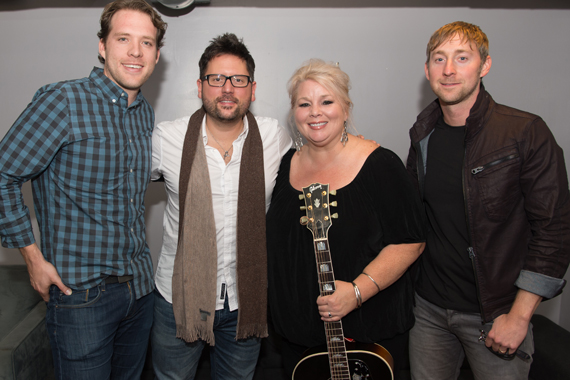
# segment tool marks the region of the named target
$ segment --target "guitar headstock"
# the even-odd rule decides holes
[[[329,194],[336,195],[336,191],[329,191],[329,184],[314,183],[302,189],[303,194],[298,197],[305,202],[305,206],[300,209],[305,210],[307,215],[302,217],[300,221],[302,225],[306,225],[308,229],[312,231],[314,239],[319,239],[326,238],[328,230],[332,224],[331,218],[335,218],[339,217],[336,213],[331,215],[329,207],[336,207],[336,201],[329,202]]]

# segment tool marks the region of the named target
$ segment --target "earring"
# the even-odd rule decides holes
[[[300,151],[301,147],[303,146],[303,142],[302,137],[299,131],[297,129],[296,134],[296,135],[294,143],[296,150],[296,151]]]
[[[341,138],[340,140],[344,148],[345,145],[348,140],[347,127],[347,123],[348,122],[344,121],[344,129],[342,133]]]

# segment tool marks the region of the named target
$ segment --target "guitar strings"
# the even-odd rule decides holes
[[[325,329],[327,337],[327,345],[329,357],[331,380],[350,380],[350,376],[343,330],[341,320],[334,322],[325,322]],[[320,293],[322,296],[331,294],[336,290],[334,274],[328,244],[328,240],[321,220],[318,220],[315,226],[313,243],[317,261],[317,269],[319,280]],[[323,284],[331,284],[330,289],[325,289]],[[318,249],[321,242],[324,246],[324,250]],[[325,202],[328,203],[328,196]],[[326,264],[327,267],[321,266]],[[335,339],[334,343],[331,339]]]
[[[341,320],[334,322],[325,322],[325,330],[327,333],[327,343],[329,354],[331,378],[333,380],[350,379],[350,375],[348,365],[346,358],[346,350]],[[328,242],[325,238],[324,242],[327,249],[323,250],[318,249],[317,243],[315,240],[315,250],[317,257],[317,268],[319,279],[320,291],[321,295],[328,295],[333,293],[336,289],[334,283],[334,272],[332,266],[332,262],[328,248]],[[332,284],[333,291],[324,290],[324,283]],[[327,271],[322,270],[323,263],[328,266]],[[341,340],[333,342],[331,339],[338,338]]]

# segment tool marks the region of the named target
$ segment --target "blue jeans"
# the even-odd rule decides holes
[[[181,380],[194,378],[202,351],[206,344],[202,339],[192,343],[188,343],[176,337],[176,327],[172,304],[165,300],[159,292],[155,290],[154,322],[151,335],[151,342],[153,363],[156,379],[165,380]],[[238,311],[229,312],[227,296],[223,310],[216,310],[214,322],[215,345],[210,347],[211,379],[215,380],[252,379],[259,354],[260,346],[260,338],[254,338],[235,340],[236,334]]]
[[[109,379],[130,380],[140,378],[144,365],[152,321],[154,299],[151,293],[137,300],[131,282],[108,284],[103,284],[84,291],[75,291],[68,297],[53,285],[50,289],[50,299],[47,305],[46,324],[53,353],[56,378],[74,380],[102,380]]]
[[[466,355],[476,380],[514,380],[527,379],[534,352],[534,347],[531,323],[525,339],[518,349],[532,358],[526,362],[518,357],[510,361],[504,360],[491,353],[479,339],[481,329],[488,333],[491,329],[493,322],[482,325],[480,313],[465,313],[441,308],[416,295],[416,304],[414,311],[416,322],[410,333],[410,363],[412,379],[423,380],[433,379],[438,380],[457,379],[463,361]]]

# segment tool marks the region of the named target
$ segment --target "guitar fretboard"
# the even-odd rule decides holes
[[[325,329],[329,359],[331,376],[331,380],[350,380],[350,374],[342,325],[340,320],[335,322],[325,322]],[[328,239],[326,237],[314,239],[314,244],[320,292],[321,296],[331,295],[336,290],[335,285],[335,280],[329,248]]]

